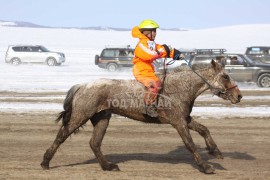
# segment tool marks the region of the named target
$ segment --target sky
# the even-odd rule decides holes
[[[135,1],[121,0],[48,0],[44,1],[34,0],[0,0],[0,20],[15,21],[23,21],[45,26],[60,27],[91,27],[102,26],[118,28],[127,28],[131,29],[133,26],[138,25],[143,19],[153,19],[159,24],[161,28],[177,28],[200,29],[247,24],[270,24],[270,13],[269,9],[270,5],[270,0],[228,0],[224,1],[218,0],[155,0],[137,0]]]

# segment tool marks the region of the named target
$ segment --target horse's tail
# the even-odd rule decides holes
[[[72,103],[74,96],[78,90],[79,90],[81,86],[79,85],[74,85],[67,93],[66,97],[64,101],[63,108],[64,106],[64,111],[60,112],[58,118],[57,117],[56,122],[59,122],[62,118],[62,125],[65,126],[67,125],[70,120],[72,111]]]

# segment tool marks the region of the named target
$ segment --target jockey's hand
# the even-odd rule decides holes
[[[184,60],[185,58],[184,54],[180,54],[180,56],[179,60]]]
[[[158,50],[156,55],[155,53],[154,57],[153,55],[151,60],[153,60],[153,61],[159,58],[163,55],[163,52],[158,52]]]
[[[176,60],[183,60],[185,58],[184,54],[182,54],[179,50],[175,49],[174,48],[174,52],[173,59]]]

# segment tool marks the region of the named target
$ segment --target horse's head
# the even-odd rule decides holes
[[[213,76],[214,76],[213,80],[210,84],[210,90],[213,94],[218,96],[219,97],[224,99],[225,100],[229,100],[234,104],[235,104],[241,101],[242,95],[239,89],[233,79],[225,72],[224,67],[220,64],[212,60],[211,62],[212,68],[214,71]]]

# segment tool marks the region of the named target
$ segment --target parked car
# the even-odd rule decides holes
[[[255,59],[250,59],[247,55],[241,54],[228,54],[227,58],[225,62],[225,68],[229,74],[235,80],[239,82],[253,82],[257,83],[258,86],[263,87],[270,87],[270,64],[264,63]]]
[[[53,66],[60,65],[65,62],[65,57],[64,53],[58,52],[53,52],[49,50],[43,46],[39,45],[18,45],[14,46],[8,46],[8,48],[6,52],[5,61],[6,63],[10,63],[14,65],[18,65],[22,63],[45,63],[49,66]]]
[[[270,46],[254,46],[250,47],[247,47],[245,54],[250,58],[256,60],[256,61],[260,61],[264,63],[270,63]]]
[[[132,48],[128,45],[129,46],[121,47],[107,47],[103,49],[100,55],[96,55],[95,58],[95,65],[96,65],[101,68],[106,69],[110,71],[115,71],[124,67],[132,67],[133,65],[132,58],[133,60],[134,54],[134,49]]]
[[[262,61],[249,58],[250,57],[244,54],[227,53],[220,51],[216,50],[215,54],[212,52],[208,54],[205,52],[202,54],[197,54],[190,60],[190,64],[192,65],[199,64],[210,63],[211,60],[214,59],[219,62],[225,66],[225,69],[231,77],[235,80],[239,82],[253,82],[257,83],[258,86],[263,87],[270,87],[270,64],[266,63],[263,63]]]

